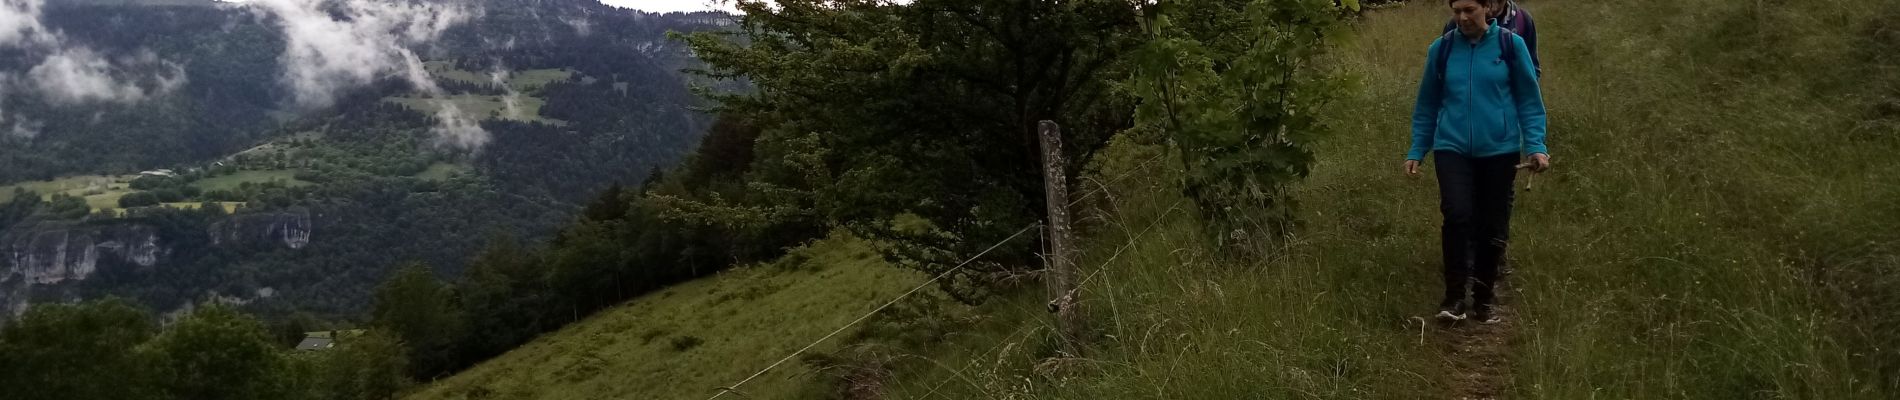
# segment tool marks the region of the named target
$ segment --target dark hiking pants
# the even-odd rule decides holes
[[[1499,262],[1507,243],[1518,155],[1512,154],[1478,158],[1447,151],[1436,151],[1434,155],[1441,198],[1441,211],[1443,215],[1442,246],[1445,291],[1443,299],[1447,302],[1462,300],[1466,294],[1468,282],[1475,280],[1470,289],[1477,304],[1491,304],[1495,297],[1493,289],[1498,278]]]

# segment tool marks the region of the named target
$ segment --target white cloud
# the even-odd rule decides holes
[[[137,87],[118,84],[110,74],[110,65],[102,58],[88,49],[62,49],[46,58],[27,73],[28,80],[54,101],[73,103],[96,100],[117,99],[138,99],[144,96]]]
[[[142,52],[137,56],[124,59],[114,64],[86,47],[68,47],[59,49],[28,71],[27,77],[38,90],[50,100],[60,103],[80,103],[101,101],[134,102],[142,100],[151,95],[169,92],[181,86],[184,81],[183,68],[177,64],[158,60],[156,56],[148,51]],[[120,80],[117,75],[126,75],[123,71],[126,66],[162,65],[167,72],[155,75],[153,87],[149,90],[140,86],[134,81]]]
[[[739,13],[736,4],[737,0],[599,0],[601,3],[615,7],[662,13],[671,12],[722,11],[730,13]],[[913,0],[887,0],[887,4],[908,4]],[[768,7],[776,7],[772,0],[764,0]]]
[[[24,117],[14,116],[10,125],[8,115],[3,108],[0,108],[0,127],[11,127],[0,132],[0,136],[10,136],[27,139],[31,139],[38,136],[39,130],[43,127],[43,123],[25,119]],[[10,74],[0,73],[0,98],[7,96],[7,85],[13,78]]]
[[[651,12],[683,12],[717,10],[731,12],[736,12],[731,0],[600,0],[604,4],[617,7],[634,9]]]
[[[134,56],[111,60],[83,45],[73,43],[60,32],[48,29],[42,20],[44,0],[0,0],[0,48],[18,49],[29,60],[38,57],[38,62],[22,77],[0,74],[0,94],[10,95],[28,89],[39,92],[46,99],[59,104],[98,102],[137,102],[152,96],[170,92],[183,85],[185,78],[181,65],[160,59],[148,50],[142,50]],[[0,134],[28,138],[36,137],[45,123],[17,115],[10,117],[0,109]]]
[[[560,20],[574,29],[577,35],[585,37],[591,35],[592,22],[585,18],[571,18],[563,16]]]
[[[377,78],[405,69],[405,60],[417,57],[409,47],[432,41],[448,28],[469,18],[471,13],[464,8],[445,4],[383,3],[360,0],[345,1],[336,8],[340,18],[334,17],[316,0],[255,0],[245,3],[254,11],[278,18],[288,43],[281,58],[285,68],[283,79],[292,89],[299,104],[314,107],[328,106],[333,102],[338,91],[368,84]]]
[[[436,136],[436,145],[468,150],[478,150],[489,141],[490,136],[474,119],[467,115],[452,101],[442,100],[435,117],[442,123],[431,130]]]
[[[46,31],[39,19],[44,0],[0,0],[0,46],[12,46],[31,41],[46,40]]]
[[[508,84],[510,72],[498,68],[490,73],[491,82],[505,91],[506,95],[502,98],[504,106],[505,118],[512,119],[522,119],[523,115],[520,105],[520,93]]]
[[[435,2],[351,0],[327,3],[317,0],[251,0],[243,4],[255,12],[277,18],[287,40],[286,52],[280,56],[285,69],[282,79],[294,92],[298,104],[307,107],[325,107],[333,104],[339,91],[361,87],[385,76],[399,76],[437,102],[440,125],[432,130],[441,144],[473,151],[487,142],[488,133],[445,97],[412,48],[433,42],[447,29],[477,16],[481,12],[460,5]]]
[[[44,126],[44,122],[24,119],[18,119],[13,122],[10,129],[8,130],[8,134],[14,136],[22,138],[31,139],[38,136],[40,131]]]

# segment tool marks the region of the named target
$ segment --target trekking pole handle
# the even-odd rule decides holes
[[[1534,170],[1531,176],[1524,176],[1524,191],[1531,191],[1531,184],[1535,184],[1537,181],[1537,175]],[[1520,163],[1517,169],[1530,169],[1532,163]]]
[[[1538,175],[1533,171],[1534,173],[1526,178],[1526,184],[1524,188],[1526,192],[1532,191],[1535,177]],[[1521,170],[1530,168],[1534,164],[1527,162],[1516,165],[1515,168]]]

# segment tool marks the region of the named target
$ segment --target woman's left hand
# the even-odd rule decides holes
[[[1544,153],[1531,154],[1530,159],[1531,159],[1529,168],[1534,172],[1541,173],[1551,169],[1551,162],[1548,155]]]

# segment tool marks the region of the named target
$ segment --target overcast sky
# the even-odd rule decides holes
[[[653,12],[698,11],[717,9],[733,11],[730,4],[716,7],[709,4],[718,0],[600,0],[606,4],[626,8],[630,8]]]

